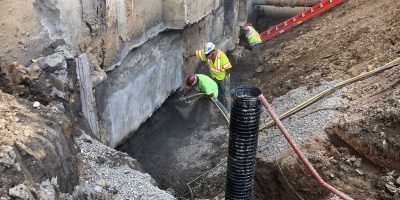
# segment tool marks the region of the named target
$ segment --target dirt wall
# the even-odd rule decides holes
[[[25,100],[18,100],[13,96],[0,92],[0,170],[1,174],[0,181],[0,196],[7,197],[9,193],[8,189],[23,183],[31,187],[36,187],[35,185],[57,176],[57,181],[60,187],[60,192],[71,192],[77,181],[77,165],[74,156],[74,150],[72,138],[73,131],[72,124],[64,114],[55,107],[45,107],[39,104],[39,107],[32,107],[31,103]]]

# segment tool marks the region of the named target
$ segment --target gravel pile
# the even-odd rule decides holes
[[[227,125],[223,125],[225,126],[220,126],[207,131],[201,130],[196,130],[187,140],[187,145],[183,146],[174,153],[175,160],[177,161],[176,164],[177,169],[193,169],[197,167],[201,168],[213,166],[212,161],[212,157],[219,153],[225,149],[227,149],[227,145],[220,145],[228,142],[228,138],[229,132]]]
[[[326,125],[338,115],[336,109],[339,105],[341,100],[340,90],[306,108],[292,116],[284,120],[283,123],[296,142],[299,146],[315,136],[326,137],[324,130]],[[276,99],[272,102],[272,106],[276,113],[279,115],[287,111],[313,96],[333,86],[335,82],[321,84],[320,86],[315,88],[301,87],[290,91],[284,95]],[[285,138],[281,134],[278,128],[272,127],[260,133],[258,149],[258,156],[269,161],[273,161],[279,154],[283,150],[289,147]],[[262,118],[266,123],[270,120],[269,116],[265,108],[263,108]]]
[[[84,134],[76,139],[76,143],[80,151],[79,156],[82,162],[81,167],[80,185],[75,188],[74,196],[78,195],[75,193],[82,193],[91,194],[91,196],[98,196],[94,198],[120,199],[158,199],[162,200],[175,199],[173,196],[155,186],[155,182],[150,175],[140,172],[135,160],[129,157],[127,154],[119,152],[100,143],[91,138]]]

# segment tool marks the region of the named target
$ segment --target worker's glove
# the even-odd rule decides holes
[[[225,82],[223,83],[227,83],[229,81],[229,77],[228,76],[222,80]]]
[[[213,101],[217,101],[217,98],[214,96],[209,96]]]
[[[186,60],[191,57],[190,56],[190,55],[183,53],[183,59]]]

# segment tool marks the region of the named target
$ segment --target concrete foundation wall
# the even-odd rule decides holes
[[[129,136],[162,104],[168,96],[182,84],[184,75],[195,71],[197,61],[192,60],[183,64],[182,58],[183,52],[187,53],[202,48],[207,41],[211,41],[217,43],[230,39],[224,31],[224,10],[223,2],[215,1],[200,1],[204,4],[196,1],[191,1],[191,4],[186,6],[185,23],[197,22],[187,26],[182,31],[178,30],[159,34],[143,45],[130,51],[125,51],[129,53],[122,57],[119,65],[108,74],[108,79],[96,87],[96,99],[98,111],[101,117],[100,121],[107,130],[109,137],[109,146],[115,146],[125,138]],[[169,24],[175,24],[179,30],[179,24],[183,22],[175,19],[183,19],[181,15],[177,15],[177,13],[165,13],[166,7],[164,7],[164,23]],[[167,4],[176,8],[178,13],[182,7],[177,6],[178,1],[172,1],[176,3]],[[206,9],[201,12],[193,12],[195,6]],[[233,16],[237,16],[237,9],[234,9],[235,15]],[[203,18],[197,20],[195,16]],[[197,14],[192,16],[189,13]],[[150,77],[158,77],[154,79]],[[235,18],[232,21],[236,22]]]
[[[63,40],[79,53],[84,53],[91,50],[103,66],[105,71],[111,70],[122,61],[129,51],[142,45],[149,39],[168,29],[183,29],[186,25],[198,22],[221,4],[219,0],[150,0],[146,1],[140,0],[103,0],[99,1],[83,0],[4,0],[0,9],[0,28],[2,32],[0,36],[0,59],[4,65],[16,61],[25,65],[29,64],[30,60],[35,58],[42,54],[44,50],[57,40]]]
[[[114,70],[108,75],[108,79],[101,83],[96,89],[97,106],[101,119],[111,138],[110,145],[114,146],[136,129],[150,116],[157,107],[161,105],[171,92],[180,86],[182,78],[182,72],[183,60],[181,56],[183,52],[181,34],[175,32],[171,33],[163,33],[156,37],[139,48],[130,52],[120,66]]]
[[[100,125],[99,130],[107,130],[106,136],[102,137],[103,142],[115,145],[133,131],[167,98],[169,94],[180,86],[183,74],[194,69],[196,63],[192,61],[184,64],[182,58],[182,53],[202,48],[208,40],[218,44],[235,38],[238,32],[237,21],[239,3],[232,1],[229,11],[229,20],[226,24],[224,0],[106,0],[95,1],[85,0],[4,0],[0,9],[0,29],[4,30],[0,35],[0,68],[16,61],[26,66],[31,65],[31,60],[41,56],[47,56],[54,53],[54,49],[61,44],[67,44],[74,53],[75,57],[86,54],[90,63],[90,77],[93,86],[97,105],[93,105],[98,110],[100,118]],[[96,133],[93,135],[105,135]],[[177,30],[173,32],[168,30]]]

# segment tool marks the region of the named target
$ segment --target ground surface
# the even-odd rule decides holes
[[[262,53],[254,55],[261,60],[249,60],[254,54],[244,50],[238,61],[238,72],[245,74],[236,81],[260,86],[268,100],[282,100],[281,96],[291,90],[305,85],[311,89],[322,84],[326,81],[338,81],[347,79],[380,66],[400,56],[400,24],[400,2],[392,0],[376,1],[361,0],[347,2],[331,11],[264,44]],[[301,147],[325,180],[356,199],[399,199],[399,183],[395,183],[398,176],[400,124],[399,89],[399,81],[400,67],[395,67],[382,73],[343,89],[341,94],[335,93],[340,103],[332,108],[336,112],[335,117],[321,125],[313,123],[322,121],[317,117],[312,119],[302,126],[294,124],[297,118],[301,118],[301,112],[284,122],[290,130],[301,130],[311,125],[322,128],[327,133],[308,141]],[[326,198],[330,195],[316,186],[291,150],[283,151],[278,157],[277,161],[271,161],[270,152],[274,147],[268,147],[267,156],[260,154],[257,175],[260,194],[264,191],[267,196],[259,196],[260,198],[285,199],[317,199]],[[311,114],[318,116],[327,110],[311,110]],[[267,145],[276,145],[276,140],[269,135],[270,144],[267,140]],[[291,97],[286,97],[286,101],[292,101]]]
[[[72,126],[68,119],[61,111],[54,107],[46,107],[38,103],[35,107],[29,101],[18,99],[13,96],[0,91],[0,183],[1,187],[0,192],[0,196],[9,199],[10,197],[20,197],[18,193],[10,193],[9,189],[21,184],[25,184],[24,187],[29,188],[31,195],[36,195],[41,197],[39,183],[49,181],[54,177],[58,177],[55,182],[60,185],[59,191],[64,192],[71,192],[74,186],[77,182],[77,165],[73,156],[74,151],[72,145]]]
[[[260,60],[239,59],[238,67],[245,66],[239,72],[246,71],[245,76],[240,79],[241,82],[248,82],[261,86],[266,97],[271,100],[286,93],[289,89],[294,89],[302,85],[317,85],[322,81],[328,81],[346,79],[366,70],[371,66],[378,66],[389,61],[400,54],[400,35],[398,34],[400,17],[400,2],[393,0],[376,1],[372,0],[349,0],[338,7],[300,26],[295,28],[268,42],[263,46],[263,53],[259,55]],[[242,57],[253,57],[250,53],[245,52]]]
[[[374,1],[360,0],[358,1],[346,1],[343,5],[264,44],[261,53],[254,54],[239,47],[239,55],[237,59],[231,58],[234,66],[233,77],[233,85],[252,85],[260,87],[279,114],[285,111],[336,83],[385,64],[400,55],[400,44],[399,25],[400,3],[394,0]],[[296,141],[321,175],[326,181],[356,199],[395,199],[399,197],[399,186],[396,180],[399,175],[398,157],[399,126],[399,66],[336,92],[325,99],[284,121],[289,131],[293,132]],[[125,151],[132,145],[137,149],[130,153],[136,156],[165,189],[169,184],[182,192],[189,181],[194,197],[203,198],[210,198],[224,192],[225,161],[223,157],[227,139],[225,135],[228,130],[211,125],[216,131],[211,131],[205,126],[213,117],[207,118],[203,117],[190,119],[172,106],[169,111],[162,108],[158,115],[170,119],[165,122],[159,117],[150,120],[142,132],[152,132],[151,137],[129,145],[121,148]],[[256,177],[256,199],[328,199],[333,196],[319,187],[296,157],[275,128],[261,132]],[[192,114],[198,114],[210,108],[201,107]],[[194,121],[191,125],[182,125],[182,121]],[[201,131],[194,131],[192,124],[199,127]],[[171,129],[171,127],[181,127],[182,131]],[[201,118],[207,123],[199,123]]]
[[[116,149],[126,152],[139,161],[143,166],[144,170],[152,175],[159,184],[160,188],[165,189],[171,188],[178,197],[183,196],[188,197],[190,190],[186,184],[191,182],[197,177],[220,162],[221,158],[226,156],[228,134],[229,132],[223,117],[218,113],[217,109],[210,99],[204,97],[192,103],[176,102],[178,95],[177,93],[167,100],[139,130],[121,146]]]
[[[277,112],[281,113],[335,83],[382,65],[400,56],[400,2],[395,0],[347,0],[344,4],[264,44],[261,53],[254,54],[239,47],[240,55],[234,63],[233,85],[252,85],[260,87]],[[296,141],[317,170],[326,181],[355,199],[400,199],[400,145],[400,101],[400,67],[397,66],[363,81],[358,82],[335,93],[284,121],[289,131],[293,133]],[[58,192],[70,192],[79,180],[79,185],[71,195],[66,195],[65,199],[86,197],[108,199],[125,197],[155,199],[169,199],[174,197],[153,186],[153,180],[146,174],[141,173],[136,161],[85,136],[79,137],[75,141],[80,153],[75,155],[70,147],[72,130],[68,119],[52,105],[33,108],[32,102],[20,101],[14,97],[0,92],[0,169],[1,197],[8,199],[25,195],[48,195],[42,189],[52,187],[53,195]],[[190,109],[186,106],[168,105],[162,108],[140,130],[138,136],[142,139],[127,143],[121,149],[135,156],[159,183],[161,188],[174,187],[177,196],[190,197],[189,184],[195,198],[212,198],[224,192],[225,162],[228,129],[212,105],[201,100]],[[332,196],[316,184],[274,127],[261,132],[256,175],[256,199],[328,199]],[[21,71],[15,70],[3,77],[2,82],[12,75],[35,75],[36,71]],[[3,87],[17,94],[20,88]],[[57,174],[61,178],[55,181],[49,179]],[[20,82],[18,77],[12,79]]]

